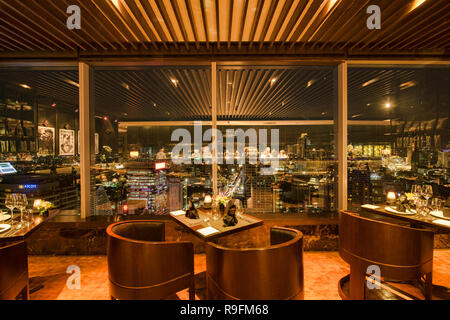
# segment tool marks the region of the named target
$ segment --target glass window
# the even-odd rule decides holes
[[[3,200],[8,193],[26,194],[28,201],[28,208],[32,208],[35,200],[43,200],[51,202],[60,211],[60,215],[79,215],[80,204],[79,183],[79,164],[77,134],[79,129],[78,110],[78,72],[76,68],[69,68],[47,69],[37,68],[29,69],[23,68],[19,70],[13,69],[0,69],[0,166],[10,169],[0,174],[0,196]],[[15,213],[19,212],[16,207]]]
[[[130,69],[110,68],[95,68],[95,133],[98,137],[96,160],[91,172],[95,182],[91,190],[94,197],[95,209],[91,212],[96,215],[128,214],[139,215],[165,215],[172,211],[186,208],[188,198],[199,204],[206,195],[212,193],[212,171],[210,157],[206,149],[211,142],[202,138],[211,126],[211,68],[203,66],[167,66]]]
[[[446,201],[449,197],[448,155],[450,147],[448,138],[450,103],[448,88],[450,77],[450,68],[424,66],[390,67],[351,67],[348,71],[348,114],[349,118],[348,135],[348,185],[349,207],[355,209],[364,203],[385,203],[387,193],[393,191],[398,196],[404,193],[410,193],[413,185],[432,185],[433,197],[439,197]]]
[[[219,81],[219,93],[218,120],[223,142],[222,162],[219,166],[218,183],[220,193],[232,196],[241,200],[246,211],[254,215],[265,213],[292,213],[299,217],[323,217],[335,213],[336,168],[335,137],[336,85],[336,72],[334,67],[250,66],[221,66],[218,73]]]

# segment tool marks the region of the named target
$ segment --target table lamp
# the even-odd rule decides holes
[[[211,196],[210,195],[206,195],[204,199],[204,207],[205,209],[209,209],[211,208],[212,200]]]
[[[391,192],[393,191],[387,193],[387,202],[390,204],[394,204],[395,200],[396,200],[396,196],[395,192]]]

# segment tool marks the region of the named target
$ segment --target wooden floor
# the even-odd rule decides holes
[[[108,286],[107,260],[105,256],[29,256],[29,271],[30,277],[35,277],[31,283],[31,288],[43,283],[43,288],[31,294],[31,299],[36,300],[100,300],[109,299]],[[349,267],[339,256],[338,252],[304,252],[305,300],[333,300],[340,299],[337,288],[338,281],[349,272]],[[449,299],[450,275],[450,250],[434,250],[433,284],[437,286],[433,299]],[[66,273],[67,268],[72,265],[80,266],[81,274],[81,289],[68,289],[66,282],[70,275]],[[195,270],[198,275],[205,270],[205,255],[195,255]],[[422,297],[419,290],[409,285],[399,285],[401,289],[415,296]],[[178,292],[174,299],[188,299],[187,291]],[[201,290],[196,298],[204,298]]]

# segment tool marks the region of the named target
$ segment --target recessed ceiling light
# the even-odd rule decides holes
[[[414,0],[411,4],[410,8],[408,12],[410,12],[414,10],[424,3],[427,0]]]
[[[122,85],[125,89],[130,90],[130,86],[127,84],[122,82],[121,85],[121,87]]]
[[[119,4],[120,0],[111,0],[111,2],[116,6],[114,7],[119,8]]]
[[[327,12],[331,10],[335,5],[337,2],[337,0],[330,0],[328,4],[327,11]]]
[[[178,80],[173,78],[170,80],[175,87],[178,87]]]
[[[273,78],[270,80],[270,84],[271,86],[275,84],[277,80],[277,78]]]
[[[157,104],[155,103],[152,104],[154,105],[152,106],[157,107]]]
[[[25,84],[20,84],[20,86],[27,89],[31,89],[31,87]]]
[[[306,87],[307,88],[311,86],[315,81],[313,78],[312,80],[308,81]]]
[[[377,79],[379,78],[374,78],[370,80],[369,80],[361,85],[363,86],[361,87],[365,87],[379,80]]]
[[[79,87],[79,84],[78,83],[68,79],[65,79],[67,80],[63,80],[66,82],[77,87]]]
[[[416,82],[414,81],[409,81],[404,83],[403,83],[399,85],[400,90],[402,90],[412,87],[416,85]]]
[[[392,103],[388,102],[386,104],[385,102],[385,106],[387,109],[391,108],[391,104]]]

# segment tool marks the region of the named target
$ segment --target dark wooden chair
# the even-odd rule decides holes
[[[370,265],[380,266],[381,278],[385,280],[416,281],[425,276],[424,295],[427,300],[432,298],[432,273],[433,251],[433,232],[421,229],[417,229],[380,221],[368,219],[346,211],[341,211],[339,221],[339,254],[350,266],[350,281],[348,297],[342,290],[342,278],[338,286],[341,298],[356,300],[365,298],[366,275],[367,269]]]
[[[274,227],[271,230],[271,246],[264,248],[248,248],[244,249],[226,248],[210,242],[206,243],[207,275],[207,289],[208,299],[233,300],[281,300],[286,299],[299,300],[304,298],[303,262],[303,236],[301,232],[293,229]]]
[[[131,300],[143,300],[164,299],[185,288],[189,288],[189,299],[195,300],[194,273],[194,253],[193,244],[189,242],[165,242],[165,226],[163,222],[142,220],[143,221],[128,221],[120,222],[110,225],[107,229],[108,240],[107,249],[110,293],[112,299]]]
[[[27,248],[25,242],[20,242],[5,246],[0,248],[0,300],[15,300],[20,294],[24,300],[29,300],[29,290],[28,267]]]

